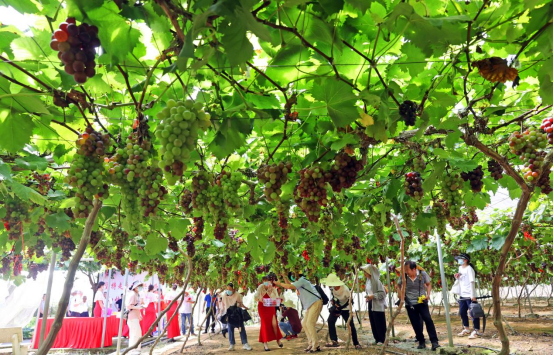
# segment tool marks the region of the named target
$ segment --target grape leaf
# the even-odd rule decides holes
[[[48,226],[55,229],[60,232],[65,231],[70,229],[71,225],[69,222],[72,219],[63,211],[58,211],[57,213],[48,215],[44,218]]]
[[[160,236],[156,233],[151,233],[147,236],[146,243],[146,244],[144,248],[147,254],[152,256],[157,254],[166,250],[168,246],[168,240]]]
[[[315,99],[325,102],[328,112],[336,127],[343,127],[351,123],[359,117],[358,111],[355,105],[357,97],[352,92],[351,88],[345,83],[332,78],[329,78],[322,80],[321,85],[314,85],[312,93]]]

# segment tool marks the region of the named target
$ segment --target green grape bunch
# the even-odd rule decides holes
[[[242,174],[239,172],[229,172],[223,171],[216,180],[216,184],[221,187],[223,194],[223,199],[226,205],[235,211],[241,207],[241,201],[238,192],[241,186],[242,182]]]
[[[109,192],[109,186],[105,175],[104,166],[104,157],[111,144],[109,135],[97,132],[89,125],[83,134],[80,134],[76,144],[78,149],[72,160],[68,174],[64,179],[64,182],[70,185],[74,190],[77,203],[73,210],[73,212],[77,218],[86,218],[92,209],[93,201],[95,196],[101,199],[106,198]]]
[[[463,187],[464,181],[459,174],[447,174],[443,176],[441,186],[441,191],[447,207],[448,209],[448,215],[454,217],[460,217],[462,213],[461,212],[461,207],[463,202],[461,193],[460,191]]]
[[[190,100],[182,101],[168,100],[167,107],[157,114],[157,119],[161,121],[157,127],[155,135],[160,142],[162,146],[160,150],[161,159],[158,166],[165,172],[168,183],[172,186],[181,177],[186,169],[186,164],[189,160],[192,152],[195,148],[198,137],[199,128],[205,130],[211,125],[211,115],[203,110],[203,103]]]
[[[292,168],[292,162],[279,162],[281,163],[268,165],[266,164],[260,166],[257,172],[258,179],[264,184],[264,194],[268,202],[280,201],[280,196],[282,192],[281,187],[287,182],[288,178],[287,174],[291,172]]]

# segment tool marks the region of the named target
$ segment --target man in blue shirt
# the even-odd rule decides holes
[[[317,320],[323,307],[323,302],[317,290],[301,273],[297,280],[291,272],[288,276],[289,280],[285,280],[286,283],[281,283],[274,280],[274,284],[284,288],[298,291],[300,300],[305,311],[304,317],[302,321],[302,326],[306,332],[308,343],[308,348],[305,349],[306,352],[311,352],[320,351],[317,334],[316,327]]]
[[[205,335],[208,331],[208,327],[209,328],[211,324],[211,333],[215,333],[215,314],[217,302],[217,298],[215,297],[214,296],[213,289],[208,292],[210,293],[205,296],[204,301],[203,314],[205,309],[205,312],[207,312],[206,327],[204,333]],[[213,307],[212,304],[212,300],[213,302]]]

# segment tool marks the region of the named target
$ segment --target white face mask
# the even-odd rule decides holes
[[[233,293],[234,292],[230,290],[226,290],[226,294],[229,296],[231,296]]]
[[[464,265],[464,259],[458,259],[458,264],[462,266]]]

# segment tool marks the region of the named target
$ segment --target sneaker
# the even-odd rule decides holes
[[[299,335],[295,334],[290,337],[292,338],[298,338],[298,336]]]
[[[468,338],[469,339],[476,339],[478,338],[480,334],[477,332],[479,331],[473,330]]]
[[[234,351],[235,349],[235,345],[230,345],[228,349],[230,351]]]
[[[251,346],[247,343],[243,345],[243,349],[249,351],[253,350],[252,349]]]
[[[467,329],[463,329],[462,332],[458,333],[458,336],[461,337],[471,334],[471,332]]]
[[[437,343],[432,343],[432,351],[436,351],[436,349],[442,347]]]

